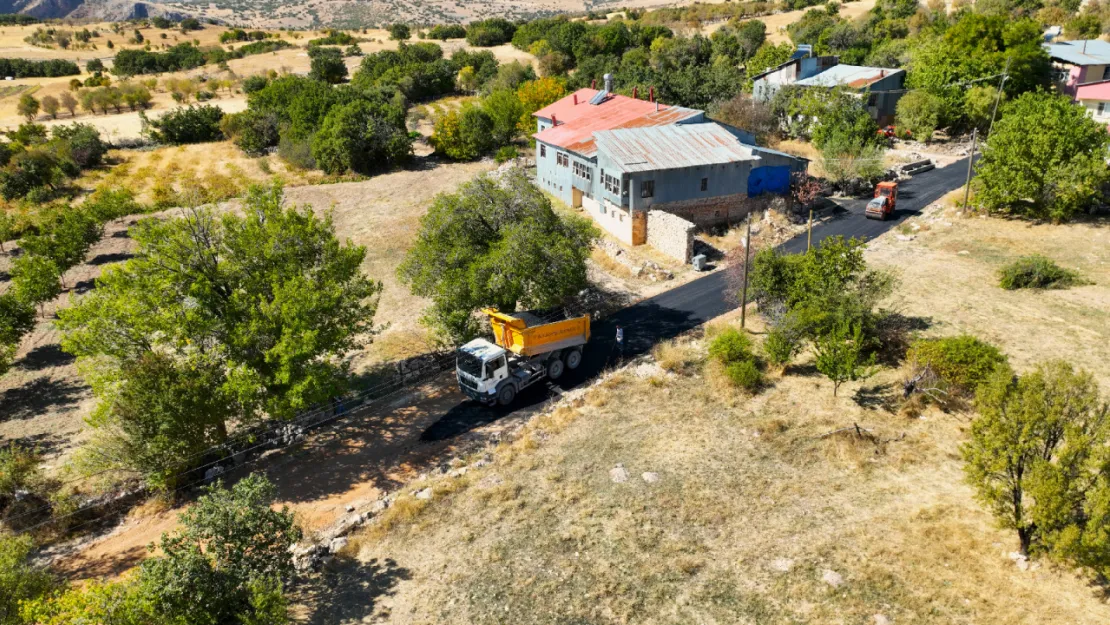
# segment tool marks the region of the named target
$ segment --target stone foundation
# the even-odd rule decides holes
[[[664,211],[680,217],[702,228],[731,225],[743,221],[752,210],[760,210],[766,208],[777,196],[765,195],[750,199],[745,193],[709,198],[703,198],[657,204],[651,208],[656,211]],[[651,237],[649,225],[649,242]]]
[[[690,262],[693,250],[695,224],[675,214],[659,210],[652,210],[647,213],[646,225],[647,229],[647,243],[659,251],[684,263]]]

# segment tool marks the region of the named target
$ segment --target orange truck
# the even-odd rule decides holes
[[[870,219],[875,219],[884,220],[893,214],[896,208],[896,204],[898,191],[898,183],[891,181],[884,181],[876,185],[874,198],[867,203],[865,210],[865,216]]]
[[[460,388],[468,397],[489,405],[499,404],[503,406],[511,404],[519,392],[545,378],[557,381],[567,369],[574,370],[581,364],[583,350],[590,337],[590,319],[589,315],[559,320],[549,320],[528,312],[505,314],[492,309],[482,309],[488,315],[495,343],[481,338],[473,340],[459,348],[456,361],[456,375]]]

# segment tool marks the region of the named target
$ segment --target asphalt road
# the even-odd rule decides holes
[[[452,437],[498,419],[511,412],[536,411],[554,394],[571,389],[594,378],[605,369],[619,363],[619,355],[614,352],[616,325],[625,329],[625,358],[632,358],[648,352],[658,343],[675,337],[733,309],[737,304],[729,292],[725,272],[718,271],[665,292],[624,309],[593,325],[591,341],[584,354],[583,362],[576,371],[566,373],[557,385],[550,382],[538,384],[520,394],[514,405],[507,408],[489,408],[468,400],[460,393],[460,404],[424,432],[422,438],[426,440],[440,440]],[[816,245],[826,238],[835,236],[873,238],[886,232],[964,183],[967,172],[967,158],[946,167],[923,173],[899,184],[897,210],[893,217],[884,221],[866,219],[864,215],[865,199],[838,202],[845,212],[813,229],[811,242]],[[807,244],[806,235],[802,234],[782,244],[779,249],[788,253],[804,253]]]

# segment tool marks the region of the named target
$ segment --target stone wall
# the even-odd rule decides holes
[[[750,211],[763,209],[772,201],[773,196],[765,195],[750,199],[746,194],[733,194],[724,196],[686,200],[653,205],[653,210],[664,211],[679,216],[701,228],[735,224],[744,220]],[[651,235],[649,225],[649,241]]]
[[[693,250],[695,224],[677,215],[659,210],[652,210],[647,213],[647,243],[659,251],[684,263],[690,262]]]

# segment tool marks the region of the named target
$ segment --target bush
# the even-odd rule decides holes
[[[503,146],[495,153],[495,162],[501,164],[505,162],[519,157],[519,152],[515,146]]]
[[[749,392],[753,393],[759,390],[763,383],[763,375],[759,368],[757,363],[753,360],[742,360],[744,361],[734,362],[726,366],[725,373],[729,380],[735,385]]]
[[[723,364],[728,365],[743,361],[753,360],[754,356],[752,348],[752,343],[749,337],[734,328],[728,328],[715,337],[709,348],[709,356]]]
[[[19,491],[32,490],[41,478],[40,467],[40,456],[35,451],[24,448],[12,442],[6,447],[0,447],[0,510],[6,507]]]
[[[517,27],[511,22],[501,18],[491,18],[470,24],[466,34],[466,40],[470,45],[480,47],[490,47],[505,44],[512,40]]]
[[[13,536],[0,534],[0,623],[7,625],[17,625],[24,622],[19,615],[21,603],[35,600],[49,593],[56,583],[52,575],[47,571],[31,564],[33,545],[30,536]]]
[[[1000,285],[1003,289],[1012,290],[1027,288],[1036,289],[1064,289],[1084,282],[1076,272],[1062,268],[1049,258],[1038,255],[1023,257],[1004,267],[1000,271]]]
[[[932,339],[920,339],[913,342],[907,353],[907,360],[916,367],[928,367],[942,380],[962,393],[971,393],[999,367],[1007,365],[1007,358],[996,346],[969,335]]]
[[[428,39],[436,39],[441,41],[445,41],[449,39],[456,39],[465,38],[467,34],[466,30],[462,25],[456,24],[449,24],[445,25],[439,25],[435,26],[428,31],[426,37]]]
[[[391,40],[400,41],[408,40],[411,36],[411,29],[407,24],[398,23],[389,26],[388,31]]]
[[[489,151],[494,147],[492,134],[494,129],[493,121],[485,111],[475,106],[466,106],[460,111],[451,111],[440,117],[436,122],[431,141],[436,151],[454,160],[464,161],[476,159]]]
[[[242,81],[241,85],[244,93],[249,94],[259,91],[266,87],[269,81],[266,76],[257,74],[246,77]]]
[[[165,143],[176,144],[197,143],[220,140],[223,135],[220,129],[220,123],[224,113],[219,107],[212,105],[203,105],[176,109],[149,123],[153,129],[150,134],[157,141]]]
[[[108,145],[101,140],[99,132],[95,127],[89,124],[76,123],[68,126],[61,125],[53,127],[52,132],[54,143],[58,145],[61,151],[82,169],[100,166],[103,156],[108,152]]]
[[[800,349],[802,337],[800,333],[788,327],[773,327],[767,334],[763,342],[763,349],[770,363],[784,368],[790,364]]]
[[[10,200],[23,197],[35,189],[46,187],[53,187],[61,178],[58,158],[46,150],[38,149],[21,152],[12,157],[11,161],[0,173],[0,193],[6,200]]]
[[[944,103],[941,98],[925,91],[912,91],[899,99],[896,108],[898,125],[908,130],[918,142],[929,142],[940,121]]]
[[[235,142],[237,146],[247,154],[253,156],[262,156],[267,149],[278,144],[279,138],[278,120],[276,115],[252,110],[248,110],[241,113],[226,115],[221,122],[221,130],[225,136]]]

